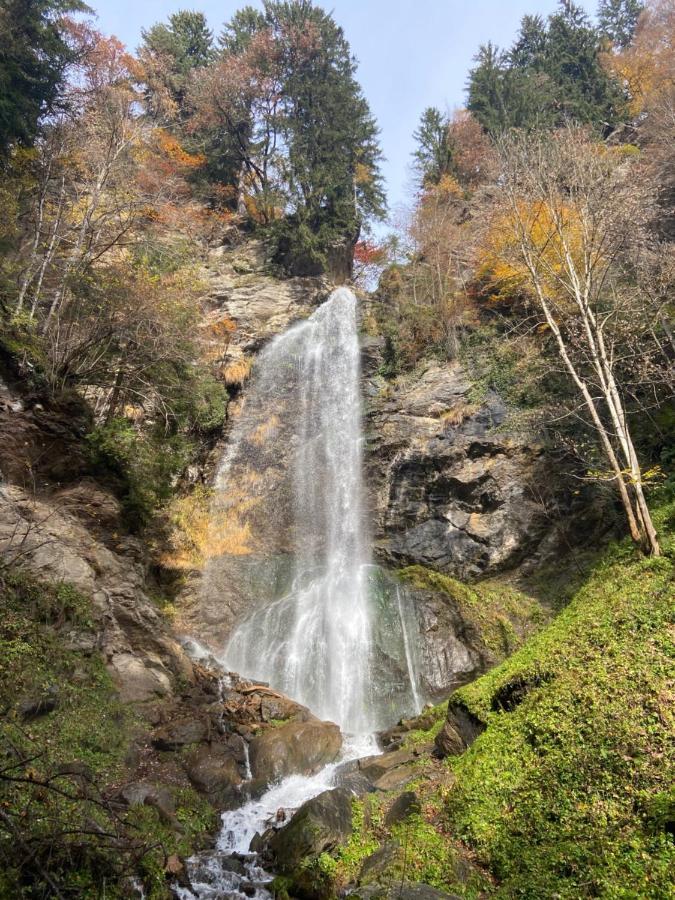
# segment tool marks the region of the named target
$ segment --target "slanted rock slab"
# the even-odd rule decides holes
[[[329,851],[348,839],[352,832],[352,814],[350,793],[341,787],[322,793],[303,804],[294,815],[289,823],[274,834],[269,843],[269,848],[276,862],[278,868],[282,873],[293,874],[305,860],[318,857],[322,853]]]

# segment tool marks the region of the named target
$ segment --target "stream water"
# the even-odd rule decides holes
[[[283,527],[293,550],[288,587],[276,596],[255,597],[250,612],[235,626],[219,660],[225,669],[268,684],[310,708],[319,718],[336,722],[346,736],[340,762],[378,752],[372,733],[394,723],[401,715],[419,712],[423,701],[419,684],[418,625],[406,594],[371,562],[363,499],[363,433],[360,388],[360,358],[355,295],[341,287],[308,319],[272,341],[259,356],[244,410],[218,475],[216,503],[231,517],[236,514],[239,534],[248,536],[252,526],[263,532],[278,509],[255,521],[255,501],[243,499],[236,484],[259,485],[264,473],[279,469],[278,459],[269,459],[253,475],[250,461],[273,432],[288,446],[284,489],[276,489],[284,507]],[[191,890],[181,889],[182,900],[238,896],[270,897],[264,885],[270,879],[248,852],[252,837],[268,828],[280,810],[291,811],[332,785],[337,762],[311,777],[291,776],[237,810],[224,814],[216,851],[189,860]],[[278,430],[279,410],[285,415],[285,431]],[[209,580],[206,588],[214,591],[215,579]]]

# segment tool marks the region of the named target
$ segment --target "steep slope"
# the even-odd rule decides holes
[[[672,534],[675,518],[672,503],[657,514],[668,555],[660,559],[642,559],[628,544],[614,545],[599,559],[568,606],[553,623],[500,666],[451,696],[446,723],[436,712],[404,725],[397,736],[399,747],[418,748],[416,757],[394,759],[400,749],[390,755],[400,788],[366,795],[354,805],[353,837],[329,856],[306,862],[326,896],[349,883],[358,897],[386,896],[392,883],[421,882],[467,897],[484,896],[542,898],[664,898],[670,895],[675,857],[673,848],[672,737],[674,550]],[[441,764],[434,756],[450,754]]]

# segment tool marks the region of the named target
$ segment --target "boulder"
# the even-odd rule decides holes
[[[342,746],[342,738],[338,726],[333,723],[315,720],[307,722],[292,722],[276,727],[268,728],[251,740],[249,750],[251,771],[254,779],[263,781],[269,784],[292,774],[314,774],[325,765],[335,760]]]
[[[18,712],[22,719],[27,720],[31,720],[47,714],[57,708],[59,701],[58,689],[53,684],[38,696],[25,698],[18,704]]]
[[[400,879],[400,871],[405,861],[405,853],[402,847],[395,841],[389,841],[380,847],[363,861],[358,877],[358,882],[360,886],[376,883],[381,880],[390,881],[395,873]]]
[[[413,750],[403,749],[399,749],[394,751],[363,758],[358,761],[359,771],[371,779],[376,780],[387,774],[393,769],[406,765],[414,761],[417,757]]]
[[[142,657],[131,652],[122,652],[110,656],[108,666],[118,691],[121,700],[125,702],[142,702],[170,695],[172,692],[170,676],[161,668],[149,665],[147,660]]]
[[[279,870],[283,873],[291,874],[301,867],[302,863],[332,849],[349,838],[352,832],[352,821],[351,798],[349,792],[341,788],[337,788],[322,793],[303,804],[294,815],[289,823],[273,835],[268,846]]]
[[[241,800],[241,793],[239,788],[243,781],[237,761],[228,747],[217,743],[200,745],[190,752],[185,759],[184,766],[187,774],[194,787],[203,794],[216,806],[223,809],[236,807]]]
[[[465,751],[466,745],[461,736],[453,725],[446,721],[437,735],[435,739],[435,751],[436,755],[442,758],[459,755]]]
[[[176,818],[176,813],[174,801],[170,791],[166,787],[143,781],[126,784],[120,791],[120,797],[130,806],[144,805],[154,807],[158,812],[162,820],[178,831],[182,831],[182,827]]]
[[[479,719],[469,710],[459,702],[451,700],[449,703],[446,721],[435,739],[435,754],[441,758],[452,755],[459,755],[465,751],[485,729],[485,723]]]
[[[155,731],[152,737],[152,744],[156,749],[164,751],[177,751],[188,745],[199,743],[207,738],[208,726],[202,719],[186,718],[165,726]]]
[[[400,822],[404,821],[411,816],[421,812],[421,807],[419,799],[416,793],[412,791],[406,791],[397,797],[385,816],[385,825],[389,827]]]

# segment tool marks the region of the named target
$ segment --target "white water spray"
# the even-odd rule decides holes
[[[255,532],[277,553],[293,557],[290,587],[276,596],[250,597],[253,607],[233,631],[220,658],[224,667],[243,676],[263,681],[309,707],[315,715],[338,723],[347,736],[339,762],[379,752],[373,732],[422,709],[418,661],[419,627],[408,595],[371,563],[363,511],[360,358],[354,293],[342,287],[308,319],[274,340],[260,355],[254,380],[247,391],[248,401],[218,474],[215,513],[237,523],[226,527],[231,545]],[[256,856],[248,853],[251,839],[274,823],[280,810],[290,814],[307,800],[334,786],[337,761],[313,776],[292,775],[237,810],[224,813],[217,851],[187,860],[192,889],[176,889],[181,900],[212,900],[224,896],[270,900],[270,875],[258,867]],[[240,571],[236,552],[215,561],[205,580],[205,589],[217,595]],[[234,873],[226,861],[233,855],[244,854],[246,875]],[[280,456],[288,456],[289,474],[278,464]]]
[[[223,665],[246,676],[263,680],[309,707],[319,717],[337,722],[343,730],[351,734],[368,732],[391,722],[390,709],[385,717],[377,696],[382,687],[375,684],[376,649],[370,560],[363,522],[362,449],[359,348],[356,318],[356,298],[350,290],[341,287],[307,320],[275,340],[260,357],[257,392],[284,381],[289,392],[285,405],[296,418],[297,447],[292,465],[292,529],[294,552],[294,575],[290,591],[261,609],[256,609],[235,629],[223,652]],[[392,642],[404,643],[397,651],[414,682],[403,617]],[[419,706],[418,687],[410,685],[407,713]]]

